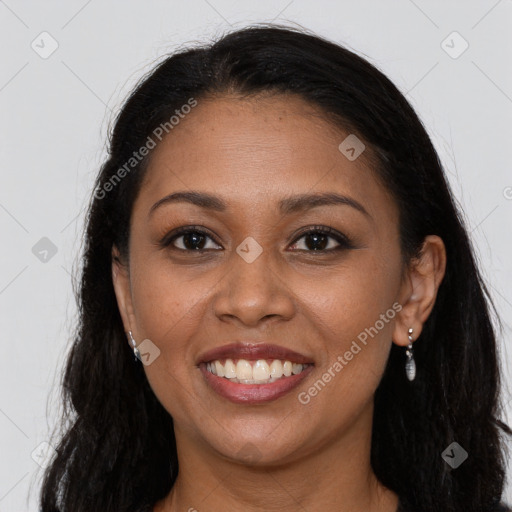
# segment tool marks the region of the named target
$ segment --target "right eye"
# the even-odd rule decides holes
[[[167,248],[185,251],[204,252],[202,251],[212,250],[212,248],[205,247],[208,239],[214,241],[207,231],[194,227],[189,227],[185,228],[181,228],[166,236],[162,242],[161,245]],[[175,241],[180,240],[181,247],[178,247],[175,243]],[[214,247],[213,250],[217,250]]]

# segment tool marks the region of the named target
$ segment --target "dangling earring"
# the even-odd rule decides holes
[[[407,361],[406,359],[405,369],[406,375],[409,381],[414,381],[416,374],[416,366],[415,361],[413,355],[412,337],[413,329],[409,327],[408,334],[409,343],[406,351]]]
[[[140,352],[136,346],[136,342],[135,339],[134,339],[131,331],[128,331],[129,340],[133,347],[134,357],[135,355],[135,361],[140,360],[141,360]]]

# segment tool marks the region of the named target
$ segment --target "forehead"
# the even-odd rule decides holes
[[[320,110],[296,96],[273,95],[275,96],[244,98],[228,96],[198,100],[198,105],[175,126],[152,151],[141,193],[149,202],[177,190],[198,189],[219,195],[235,206],[265,207],[273,198],[296,193],[332,191],[356,196],[361,203],[368,203],[368,210],[381,208],[391,200],[368,164],[369,149],[355,160],[351,161],[340,151],[339,146],[350,134],[329,122]]]

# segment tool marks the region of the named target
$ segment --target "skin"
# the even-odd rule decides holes
[[[152,152],[150,165],[133,208],[130,230],[129,265],[113,247],[113,282],[125,330],[131,330],[137,343],[149,338],[160,350],[160,355],[144,369],[153,391],[174,420],[180,470],[175,486],[155,507],[155,512],[192,510],[214,512],[225,510],[395,512],[399,498],[378,481],[369,465],[374,394],[385,368],[392,342],[405,348],[410,326],[416,341],[433,307],[447,262],[443,241],[437,236],[426,237],[421,257],[404,267],[399,247],[397,206],[367,163],[370,149],[351,162],[337,148],[348,134],[328,122],[319,111],[295,96],[258,96],[247,100],[228,95],[202,100]],[[276,401],[255,405],[236,405],[210,390],[195,362],[202,352],[238,339],[279,344],[313,358],[315,369],[298,387]],[[299,402],[298,394],[309,389],[348,349],[361,332],[375,324],[397,302],[402,308],[307,405]],[[368,216],[348,205],[328,205],[284,215],[276,207],[284,196],[315,192],[334,192],[355,198],[367,211]],[[150,207],[169,193],[193,190],[215,194],[228,204],[225,212],[212,211],[184,202],[163,204],[149,216]],[[210,231],[203,256],[180,236],[166,249],[158,241],[176,227],[198,225]],[[301,228],[318,225],[330,227],[350,238],[354,247],[327,252],[340,244],[330,234],[324,241],[325,254],[314,250],[314,240],[298,233]],[[250,235],[263,249],[259,257],[249,264],[235,250]]]

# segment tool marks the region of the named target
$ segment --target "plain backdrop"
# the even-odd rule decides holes
[[[84,212],[95,175],[105,155],[105,144],[108,125],[137,79],[165,54],[189,43],[207,42],[225,32],[251,23],[272,21],[310,29],[361,54],[390,77],[416,109],[433,140],[455,194],[463,210],[482,269],[504,324],[500,347],[505,376],[506,421],[511,419],[510,387],[512,304],[512,176],[509,157],[512,134],[512,0],[449,1],[403,0],[392,1],[262,0],[118,1],[82,0],[45,2],[0,0],[0,154],[1,162],[0,219],[1,224],[0,323],[0,512],[36,511],[40,479],[48,448],[45,443],[58,417],[60,379],[70,340],[76,312],[72,289],[73,270],[79,252]],[[512,503],[512,487],[509,483],[506,498]]]

